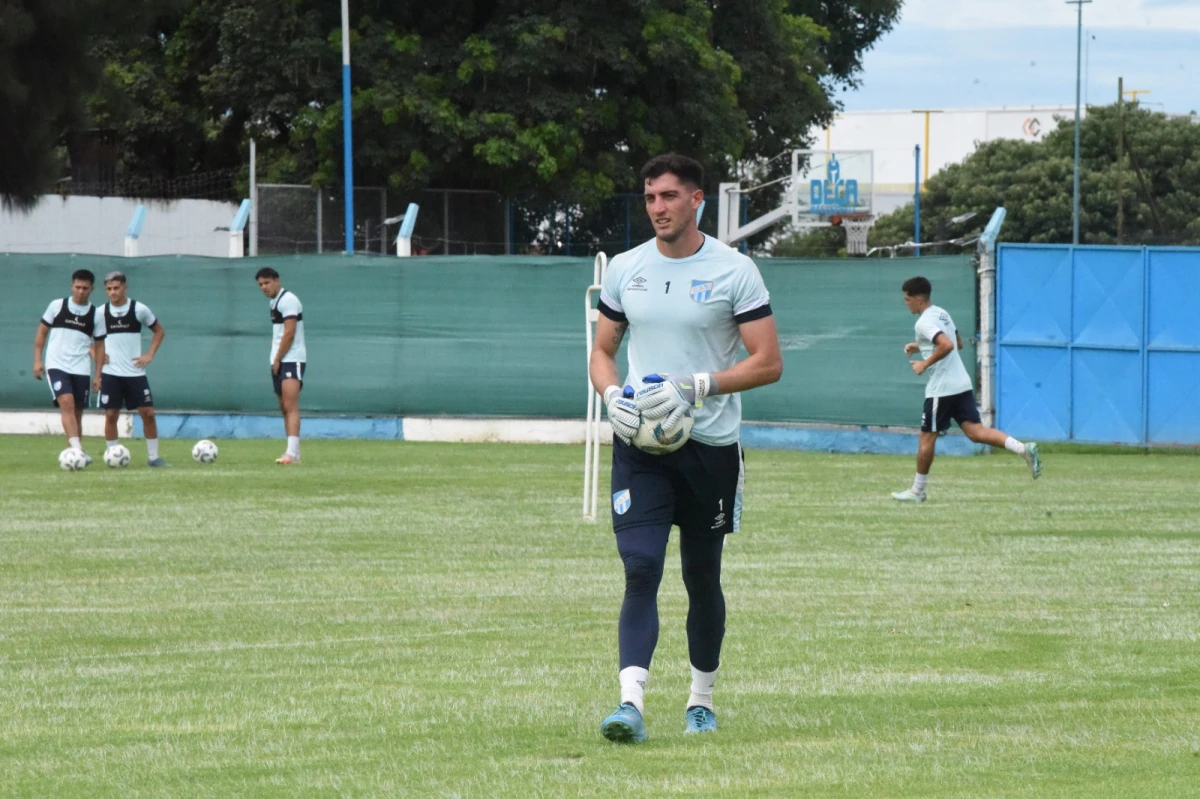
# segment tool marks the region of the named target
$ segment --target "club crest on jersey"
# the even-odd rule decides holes
[[[692,300],[698,303],[702,303],[708,300],[712,293],[713,285],[713,281],[692,280],[691,286],[689,293]]]
[[[614,510],[619,516],[624,514],[631,508],[631,493],[629,489],[626,489],[613,494],[613,504]]]

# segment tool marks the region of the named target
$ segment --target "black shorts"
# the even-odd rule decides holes
[[[54,405],[59,406],[58,397],[69,394],[73,395],[76,409],[82,409],[88,406],[92,381],[89,375],[72,374],[58,369],[47,369],[46,377],[51,389]]]
[[[744,481],[743,454],[739,443],[715,447],[690,440],[678,451],[654,456],[614,438],[611,485],[613,502],[612,513],[614,531],[657,524],[676,525],[688,533],[708,533],[720,535],[739,531]]]
[[[974,392],[968,391],[959,394],[940,397],[929,397],[925,398],[920,431],[925,432],[936,432],[943,435],[949,428],[952,420],[957,422],[960,426],[965,422],[981,423],[981,418],[977,408]]]
[[[305,363],[301,362],[285,362],[280,365],[278,373],[272,372],[272,377],[275,395],[282,396],[282,384],[284,380],[293,379],[299,381],[302,389],[305,369]]]
[[[134,376],[121,376],[103,373],[101,377],[101,386],[100,407],[104,409],[119,409],[124,405],[125,409],[133,411],[141,407],[152,407],[153,403],[148,381],[146,375]]]

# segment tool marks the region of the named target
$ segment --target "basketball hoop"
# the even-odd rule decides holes
[[[874,222],[874,217],[870,215],[843,216],[840,221],[846,232],[847,250],[847,255],[855,255],[866,256],[868,249],[868,233]]]

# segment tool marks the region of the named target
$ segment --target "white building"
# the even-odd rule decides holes
[[[921,183],[946,166],[964,160],[981,143],[997,139],[1038,140],[1057,126],[1057,118],[1074,119],[1074,106],[1031,106],[976,109],[869,111],[849,111],[838,114],[828,128],[818,128],[810,132],[813,149],[873,151],[874,193],[873,203],[876,216],[885,214],[913,200],[916,172],[914,146],[921,146]]]

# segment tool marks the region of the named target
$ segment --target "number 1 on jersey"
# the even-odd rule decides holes
[[[666,287],[664,292],[665,294],[669,293],[669,289],[671,281],[666,281]]]

